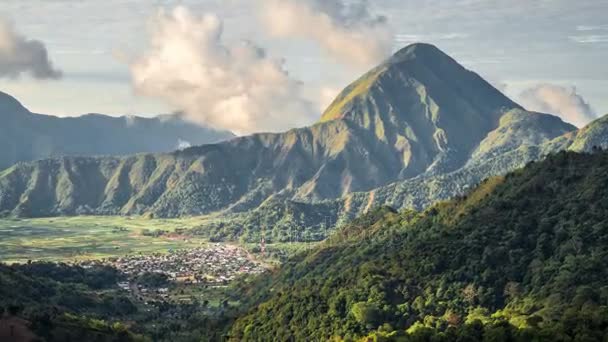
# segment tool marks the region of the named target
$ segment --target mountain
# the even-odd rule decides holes
[[[375,133],[377,139],[390,146],[399,154],[400,177],[407,178],[428,171],[447,172],[462,166],[486,135],[497,127],[500,119],[508,110],[521,108],[476,74],[467,70],[450,57],[431,45],[415,44],[401,50],[387,61],[368,73],[344,90],[323,114],[321,122],[338,119],[347,120]],[[570,129],[565,125],[561,125],[560,129]]]
[[[266,240],[285,242],[295,238],[304,241],[318,241],[327,235],[328,227],[341,226],[377,207],[388,206],[398,209],[409,209],[422,210],[439,201],[447,200],[465,193],[488,177],[502,175],[525,166],[531,162],[544,159],[547,155],[566,150],[585,152],[593,152],[595,147],[608,149],[608,116],[595,121],[579,131],[572,131],[553,139],[550,138],[562,132],[547,130],[545,135],[540,127],[560,127],[561,121],[552,115],[531,113],[516,109],[508,112],[502,118],[498,128],[487,136],[464,167],[452,172],[436,174],[426,173],[413,178],[395,182],[366,192],[355,192],[337,199],[310,203],[292,200],[281,196],[272,196],[260,206],[249,212],[225,214],[219,219],[201,224],[198,232],[219,239],[245,239],[249,241],[260,241],[260,227],[272,227],[273,235]]]
[[[0,171],[18,162],[26,162],[51,157],[71,155],[87,156],[94,155],[125,155],[143,152],[167,152],[177,149],[180,144],[188,143],[196,145],[216,142],[234,137],[231,133],[216,131],[185,122],[175,115],[154,118],[126,117],[119,118],[95,114],[91,114],[73,118],[62,118],[31,113],[14,98],[0,91],[0,146]]]
[[[244,287],[243,292],[253,300],[246,304],[251,310],[232,327],[232,338],[239,341],[256,341],[272,335],[277,340],[304,341],[316,340],[355,341],[364,336],[383,341],[599,341],[608,334],[608,243],[608,152],[589,154],[563,152],[502,177],[491,178],[466,195],[448,202],[438,204],[421,213],[412,211],[397,212],[388,208],[374,210],[346,226],[317,247],[292,258],[276,272]]]
[[[403,49],[345,89],[323,115],[318,124],[278,134],[257,134],[211,145],[201,146],[166,154],[151,154],[117,158],[69,157],[44,160],[15,166],[0,174],[0,213],[7,215],[34,216],[89,214],[145,214],[158,217],[169,217],[213,214],[221,220],[239,215],[243,225],[218,224],[231,231],[223,235],[238,235],[243,230],[256,229],[247,218],[254,210],[261,221],[277,223],[271,217],[293,223],[293,215],[311,211],[297,203],[313,205],[334,201],[325,209],[337,215],[324,220],[332,221],[367,210],[375,203],[375,190],[393,184],[449,174],[499,153],[505,154],[532,144],[547,142],[576,129],[557,118],[526,111],[481,78],[432,45],[414,44]],[[284,203],[285,218],[272,213],[277,203]],[[319,221],[305,223],[307,227],[318,226]],[[367,199],[357,200],[361,192],[366,192]],[[299,212],[292,212],[285,207],[298,208]],[[459,184],[463,188],[473,184]],[[500,135],[509,135],[508,141]]]
[[[608,149],[608,115],[605,116],[594,121],[585,127],[577,131],[563,136],[549,144],[545,147],[545,151],[565,150],[565,149],[578,152],[589,152],[596,148]]]
[[[504,115],[498,128],[489,134],[481,143],[465,166],[455,171],[436,175],[425,174],[415,178],[397,182],[366,192],[350,194],[344,201],[348,202],[350,211],[337,214],[351,218],[364,213],[370,208],[386,205],[399,209],[411,208],[421,210],[439,201],[446,200],[461,194],[488,177],[504,174],[522,167],[531,162],[541,160],[548,155],[563,151],[592,152],[595,147],[608,149],[608,115],[593,122],[581,129],[560,135],[561,129],[553,130],[549,127],[559,127],[560,119],[546,114],[531,115],[520,110],[513,110]],[[545,127],[544,132],[538,127]]]

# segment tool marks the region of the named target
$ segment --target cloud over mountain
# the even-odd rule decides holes
[[[263,49],[248,40],[229,45],[223,42],[223,22],[218,16],[207,14],[198,17],[184,7],[178,7],[169,12],[160,11],[152,23],[150,49],[131,64],[133,83],[138,93],[163,99],[186,113],[188,119],[217,128],[228,129],[240,135],[260,131],[279,131],[313,122],[317,116],[317,112],[303,94],[300,82],[291,78],[283,65],[283,61],[269,58]]]
[[[348,3],[341,0],[261,0],[261,18],[271,34],[280,37],[292,37],[309,39],[319,44],[323,50],[333,58],[340,62],[358,67],[368,67],[379,62],[391,52],[392,44],[392,36],[385,17],[372,14],[366,0],[352,1]]]
[[[596,114],[589,103],[578,93],[576,87],[566,87],[549,84],[540,84],[524,91],[520,95],[521,101],[527,108],[531,110],[559,115],[562,119],[575,125],[581,127],[585,125],[596,118]]]
[[[26,72],[36,79],[57,79],[61,77],[62,72],[54,68],[52,63],[49,58],[47,49],[42,41],[29,39],[16,31],[12,23],[6,20],[0,19],[0,77],[17,78]]]

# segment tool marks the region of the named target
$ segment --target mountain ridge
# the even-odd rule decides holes
[[[15,98],[5,93],[0,92],[0,118],[3,122],[0,128],[0,142],[3,147],[0,151],[0,169],[4,169],[18,162],[25,162],[49,157],[69,155],[125,155],[143,152],[167,152],[179,148],[180,144],[200,144],[214,142],[235,137],[230,133],[204,128],[184,121],[177,115],[168,115],[150,118],[132,116],[114,117],[92,113],[76,117],[59,118],[55,116],[32,113]]]
[[[133,215],[143,214],[158,217],[195,216],[213,214],[233,216],[261,207],[267,200],[311,203],[337,201],[328,210],[335,212],[352,209],[352,215],[384,199],[377,192],[366,194],[365,203],[347,202],[344,198],[399,182],[408,182],[427,177],[439,177],[461,169],[472,162],[473,155],[491,132],[501,128],[501,118],[513,111],[518,111],[520,121],[537,114],[526,112],[475,73],[466,69],[438,49],[425,44],[416,44],[405,48],[375,70],[385,70],[370,84],[365,76],[345,89],[328,109],[330,113],[338,106],[345,116],[324,120],[312,126],[275,134],[256,134],[216,144],[199,146],[167,154],[153,154],[103,159],[73,158],[35,162],[13,168],[0,177],[0,189],[4,194],[0,209],[5,215],[72,215],[76,214]],[[530,142],[545,141],[575,130],[574,126],[567,124],[556,118],[526,130],[524,125],[511,125],[517,129],[511,135],[521,134],[516,145],[500,145],[504,154]],[[93,184],[90,197],[86,200],[76,195],[81,184]],[[428,71],[427,63],[436,64],[438,70]],[[359,87],[367,88],[365,92],[352,92]],[[57,174],[50,172],[44,168],[57,170]]]

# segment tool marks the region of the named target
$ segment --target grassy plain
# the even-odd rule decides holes
[[[202,224],[210,218],[202,217],[175,219],[152,219],[140,217],[94,216],[79,216],[75,217],[64,217],[25,219],[0,219],[0,263],[22,263],[28,260],[62,262],[104,258],[134,254],[163,253],[173,249],[183,249],[199,247],[209,242],[206,237],[186,233],[180,235],[170,234],[158,237],[146,236],[141,233],[145,230],[152,232],[160,230],[172,233],[177,229],[189,230]],[[282,243],[268,244],[265,255],[261,255],[258,243],[240,244],[259,259],[272,263],[282,263],[288,256],[312,247],[317,243],[310,243]]]
[[[198,218],[174,219],[151,219],[136,217],[112,217],[81,216],[75,217],[24,219],[6,219],[0,220],[0,262],[8,263],[17,262],[24,262],[28,260],[49,261],[67,261],[104,258],[108,257],[141,253],[167,252],[172,249],[178,249],[198,247],[207,243],[206,239],[200,237],[183,235],[177,236],[168,235],[159,237],[145,236],[141,234],[144,229],[151,231],[161,230],[173,232],[177,229],[189,229],[199,225],[202,219]]]

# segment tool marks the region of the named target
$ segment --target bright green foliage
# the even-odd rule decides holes
[[[359,302],[352,305],[351,309],[351,313],[356,321],[361,324],[365,326],[375,326],[380,318],[379,315],[380,311],[375,303]]]
[[[358,220],[318,248],[293,258],[270,280],[265,280],[257,290],[255,308],[233,326],[233,335],[240,340],[262,340],[269,335],[281,340],[325,340],[337,337],[354,340],[372,333],[380,340],[425,341],[451,341],[459,337],[473,341],[526,341],[530,340],[581,341],[601,340],[608,332],[608,220],[608,153],[585,154],[561,153],[500,179],[486,181],[467,196],[437,205],[420,214],[406,212],[399,214],[384,208]]]

